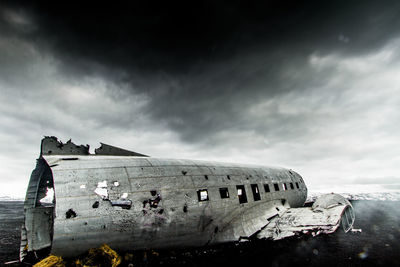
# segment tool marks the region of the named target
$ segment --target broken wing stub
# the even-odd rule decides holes
[[[275,240],[279,240],[288,237],[304,234],[311,234],[314,236],[323,233],[327,234],[335,232],[341,224],[346,233],[352,229],[355,218],[354,210],[350,202],[341,195],[331,193],[331,194],[322,195],[315,201],[312,207],[292,208],[287,209],[285,212],[271,219],[261,232],[257,233],[257,238],[263,239],[264,238]]]

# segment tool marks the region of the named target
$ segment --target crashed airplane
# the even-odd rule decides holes
[[[301,176],[293,170],[282,168],[188,160],[154,158],[105,144],[101,144],[94,154],[89,154],[89,146],[76,145],[70,141],[62,143],[55,137],[45,137],[41,143],[41,152],[30,179],[24,206],[25,219],[22,227],[20,257],[21,261],[28,257],[43,258],[50,254],[67,257],[76,256],[105,243],[118,250],[183,248],[262,238],[277,240],[295,235],[308,234],[332,233],[341,225],[346,233],[351,229],[355,218],[353,208],[349,201],[337,194],[322,195],[311,207],[303,207],[307,196],[307,188]]]

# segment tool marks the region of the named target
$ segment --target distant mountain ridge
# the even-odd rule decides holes
[[[0,196],[0,201],[24,201],[24,198],[20,198],[7,196]]]
[[[341,193],[337,193],[349,200],[371,200],[390,201],[400,201],[400,192],[380,192],[358,193],[348,193],[345,192]],[[321,195],[325,194],[327,193],[315,192],[309,192],[308,195],[306,202],[314,202],[316,198],[317,198]]]

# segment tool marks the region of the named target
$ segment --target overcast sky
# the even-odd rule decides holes
[[[65,142],[71,138],[77,144],[91,144],[91,151],[103,142],[156,157],[198,159],[280,166],[294,169],[302,175],[311,190],[339,184],[381,184],[382,188],[400,190],[400,2],[396,1],[290,1],[265,1],[261,4],[244,1],[210,1],[194,3],[174,4],[170,1],[110,6],[87,5],[67,3],[60,7],[45,5],[3,1],[0,8],[0,195],[23,196],[32,170],[40,150],[40,140],[45,135],[55,135]]]

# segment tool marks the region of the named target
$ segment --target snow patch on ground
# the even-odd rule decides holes
[[[390,185],[386,184],[385,185],[377,184],[346,184],[344,185],[340,185],[320,186],[316,186],[309,188],[309,191],[307,201],[308,202],[314,201],[320,195],[334,192],[339,194],[350,200],[370,200],[393,201],[400,201],[400,192],[398,184],[394,185]]]
[[[347,199],[350,200],[371,200],[392,201],[400,201],[400,192],[393,192],[387,193],[389,192],[362,193],[358,193],[334,192],[341,195]],[[315,192],[310,192],[308,195],[306,202],[313,202],[321,195],[325,194],[327,193]]]

